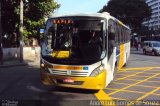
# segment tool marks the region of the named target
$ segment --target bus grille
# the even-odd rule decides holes
[[[53,70],[51,71],[53,75],[57,75],[70,76],[75,76],[84,77],[88,76],[88,72],[76,71],[66,71],[62,70],[64,71],[60,70]]]

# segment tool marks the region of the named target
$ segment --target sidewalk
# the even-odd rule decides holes
[[[139,48],[137,52],[136,48],[131,47],[133,48],[131,48],[131,53],[134,54],[143,54],[143,49],[141,48]]]
[[[23,66],[27,65],[27,62],[22,62],[22,63],[17,59],[13,60],[4,61],[2,65],[0,65],[0,68],[11,67],[19,66]]]
[[[24,60],[25,61],[21,63],[19,60],[19,59],[12,60],[4,61],[2,65],[0,65],[0,68],[15,67],[18,66],[26,66],[26,65],[30,66],[34,66],[39,67],[40,61],[39,59],[32,58],[34,59],[30,60],[32,59]]]

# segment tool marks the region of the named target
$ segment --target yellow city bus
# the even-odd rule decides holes
[[[116,68],[122,68],[122,66],[126,64],[130,54],[130,29],[121,22],[115,18],[110,15],[111,14],[104,12],[106,13],[84,14],[76,14],[72,15],[56,16],[47,20],[45,29],[44,30],[43,40],[41,44],[41,55],[40,70],[41,80],[43,84],[48,85],[53,85],[57,86],[75,88],[90,89],[97,90],[105,88],[114,78]]]

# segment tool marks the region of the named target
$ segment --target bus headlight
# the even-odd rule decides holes
[[[42,63],[41,62],[40,67],[44,68],[46,66],[44,65],[46,64]]]
[[[40,65],[41,69],[48,73],[50,73],[49,69],[46,65],[42,59],[40,62]]]
[[[102,66],[97,67],[99,68],[94,69],[90,75],[92,77],[94,77],[100,74],[104,71],[104,67]]]

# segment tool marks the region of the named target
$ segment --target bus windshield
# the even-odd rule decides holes
[[[47,22],[45,33],[45,39],[47,43],[45,48],[47,48],[48,53],[42,53],[43,58],[47,59],[48,62],[59,64],[92,64],[99,61],[104,58],[105,54],[104,45],[105,47],[105,42],[103,34],[103,19],[95,18],[89,18],[68,17],[64,18],[57,18],[49,19]]]

